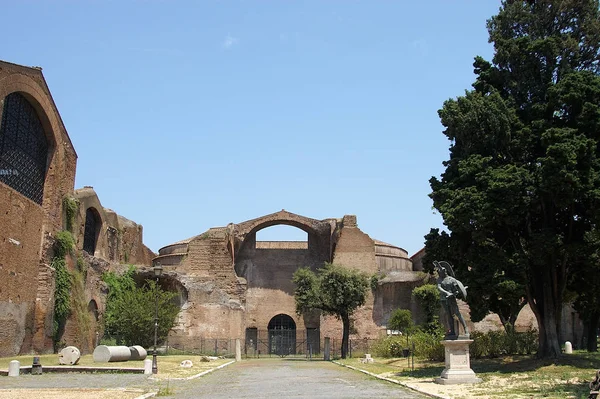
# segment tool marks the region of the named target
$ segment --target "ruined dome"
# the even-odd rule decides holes
[[[160,262],[164,266],[174,266],[179,264],[188,251],[188,246],[189,242],[193,240],[197,236],[186,239],[179,241],[169,245],[163,247],[159,249],[159,255],[153,259],[153,262]]]
[[[408,256],[407,251],[399,247],[377,240],[373,240],[375,245],[375,256],[379,272],[383,274],[404,271],[413,271],[412,262]]]

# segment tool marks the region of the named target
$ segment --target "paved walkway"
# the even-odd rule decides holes
[[[328,362],[285,359],[276,359],[245,360],[197,379],[173,384],[175,398],[189,399],[196,398],[272,398],[277,397],[292,398],[330,398],[389,397],[411,399],[423,399],[425,396],[400,386],[376,379],[355,371],[350,370]]]
[[[274,359],[245,360],[199,378],[187,381],[173,380],[168,382],[174,398],[265,398],[282,397],[305,398],[346,398],[369,397],[389,397],[411,399],[423,399],[428,397],[397,385],[382,381],[328,362],[320,361],[310,361],[278,358]],[[157,390],[159,387],[166,388],[167,381],[156,382],[142,375],[106,374],[48,374],[40,376],[22,376],[18,378],[2,377],[1,388],[90,388],[95,387],[112,388],[123,387]]]

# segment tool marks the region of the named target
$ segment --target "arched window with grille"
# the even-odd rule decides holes
[[[15,92],[5,97],[0,128],[0,181],[6,184],[25,196],[39,204],[42,204],[48,152],[48,143],[44,129],[36,111],[30,103],[22,94]]]

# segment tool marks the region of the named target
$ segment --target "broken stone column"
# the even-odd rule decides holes
[[[64,348],[59,352],[59,364],[64,365],[73,365],[77,364],[81,356],[80,352],[78,348],[73,346],[68,346]]]
[[[324,360],[329,361],[330,359],[330,339],[329,337],[325,337],[324,340]]]
[[[134,345],[129,347],[130,352],[131,356],[129,360],[144,360],[147,356],[147,351],[143,347],[138,345]]]
[[[20,373],[20,362],[16,360],[13,360],[9,362],[8,376],[13,377],[18,377]]]
[[[111,346],[101,345],[96,347],[93,353],[93,358],[94,362],[111,362],[126,361],[130,360],[131,356],[131,352],[128,346]]]

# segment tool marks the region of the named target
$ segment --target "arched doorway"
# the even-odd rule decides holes
[[[269,354],[275,354],[280,356],[284,356],[296,353],[296,325],[293,319],[289,316],[285,314],[278,314],[270,320],[268,326],[269,348]]]

